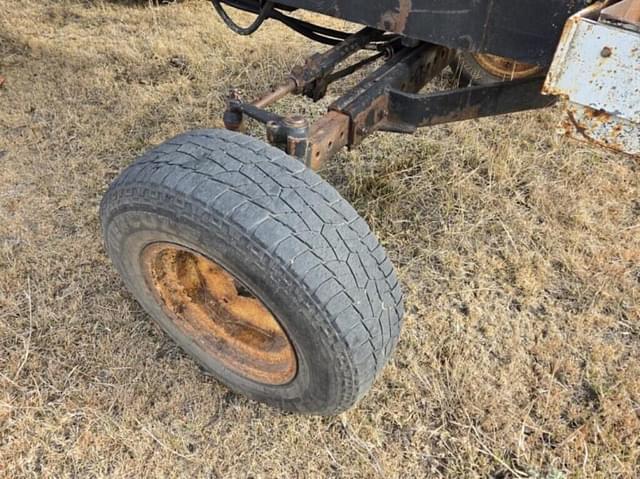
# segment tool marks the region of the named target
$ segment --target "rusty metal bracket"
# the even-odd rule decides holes
[[[452,52],[446,48],[428,44],[420,44],[419,46],[402,50],[348,93],[330,105],[329,110],[344,113],[350,118],[351,122],[348,141],[349,147],[359,144],[366,136],[375,131],[385,122],[389,112],[389,92],[393,89],[406,92],[417,92],[429,81],[447,66],[451,59]]]
[[[305,163],[307,166],[315,170],[320,169],[327,160],[344,147],[349,145],[349,133],[351,121],[348,115],[334,111],[330,111],[311,126],[309,138],[309,145],[308,154]]]
[[[292,116],[267,122],[266,127],[268,142],[274,145],[281,146],[290,155],[302,160],[306,160],[307,156],[309,132],[309,127],[307,119],[300,115],[294,115]]]
[[[311,127],[308,142],[308,153],[305,162],[311,168],[318,169],[332,156],[344,146],[351,147],[357,145],[368,135],[379,129],[385,122],[388,115],[389,92],[394,88],[402,91],[417,92],[430,80],[449,64],[451,52],[445,48],[427,44],[420,44],[414,48],[403,48],[393,57],[367,77],[354,88],[330,105],[328,113]]]
[[[430,80],[449,64],[451,52],[445,48],[427,44],[420,44],[416,47],[402,49],[393,57],[367,77],[354,88],[330,105],[328,113],[311,127],[309,139],[309,147],[306,165],[314,169],[319,169],[328,159],[345,146],[351,147],[357,145],[367,136],[385,125],[389,110],[389,93],[394,89],[410,92],[417,92]]]

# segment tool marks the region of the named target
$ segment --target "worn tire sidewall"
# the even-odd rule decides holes
[[[105,211],[104,226],[107,250],[131,292],[158,324],[208,371],[232,388],[255,399],[288,410],[320,413],[333,410],[340,405],[339,396],[346,393],[344,381],[349,379],[351,366],[347,350],[329,324],[323,324],[319,319],[328,315],[314,304],[312,296],[269,252],[254,243],[243,230],[231,222],[221,222],[215,213],[205,209],[191,212],[207,221],[196,222],[183,215],[176,217],[177,205],[166,204],[163,209],[144,201],[137,204],[132,193],[116,195],[111,190],[103,204],[114,206],[113,196],[126,197],[126,209]],[[156,242],[170,242],[189,248],[214,260],[247,285],[267,306],[279,321],[294,345],[298,364],[296,377],[288,384],[276,386],[261,384],[245,378],[212,359],[173,325],[144,279],[140,257],[145,247]],[[156,188],[155,192],[169,199],[174,193],[165,190],[165,196]],[[133,194],[142,189],[133,187]]]
[[[497,77],[488,72],[477,62],[472,53],[464,51],[466,52],[459,52],[456,56],[451,65],[453,72],[460,75],[461,84],[465,85],[488,86],[502,81],[501,77]]]

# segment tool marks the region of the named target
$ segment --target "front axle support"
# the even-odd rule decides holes
[[[319,169],[328,159],[345,146],[352,147],[362,142],[365,137],[376,131],[412,133],[419,127],[545,107],[553,103],[556,97],[540,95],[543,77],[497,83],[492,85],[458,88],[427,94],[418,93],[424,86],[450,64],[454,52],[444,47],[421,42],[414,44],[394,40],[383,42],[384,33],[370,28],[364,28],[325,52],[312,55],[303,65],[294,68],[285,83],[251,103],[244,103],[236,91],[230,93],[224,117],[225,128],[232,130],[242,130],[245,115],[266,125],[267,140],[315,170]],[[284,117],[264,109],[289,94],[302,94],[316,101],[324,97],[330,84],[338,79],[358,71],[382,56],[386,56],[386,61],[355,86],[330,105],[326,114],[312,124],[303,116],[295,115]],[[357,52],[372,45],[376,40],[381,45],[379,53],[334,73],[335,67]]]

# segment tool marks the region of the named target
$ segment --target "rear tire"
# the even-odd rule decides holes
[[[106,250],[130,291],[153,319],[192,357],[227,386],[257,400],[286,410],[317,414],[335,414],[352,406],[370,387],[393,350],[399,336],[402,314],[402,294],[390,261],[365,222],[332,187],[298,161],[256,139],[224,130],[200,130],[181,135],[148,152],[119,176],[106,193],[100,209]],[[263,327],[241,311],[239,324],[230,315],[228,297],[239,299],[241,294],[252,297],[250,306],[261,303],[265,317],[272,315],[277,325]],[[160,251],[166,245],[175,246],[177,253],[169,253],[168,272],[149,273],[149,264],[161,264],[148,259],[150,251]],[[219,284],[236,284],[228,295],[222,286],[210,286],[205,273],[193,265],[209,265],[207,271],[217,270],[233,279]],[[281,326],[280,345],[288,340],[294,351],[295,371],[291,373],[291,355],[274,353],[275,336]],[[149,277],[170,285],[157,290],[157,282]],[[250,335],[251,341],[240,345]]]
[[[504,58],[488,54],[478,54],[466,51],[459,51],[450,66],[462,86],[473,85],[486,86],[500,82],[521,79],[531,77],[539,74],[543,71],[540,67],[533,65],[528,65]]]

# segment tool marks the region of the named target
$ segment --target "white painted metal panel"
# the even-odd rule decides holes
[[[597,21],[597,12],[591,7],[569,19],[545,83],[544,92],[562,97],[568,101],[566,113],[567,117],[563,124],[565,131],[571,136],[635,155],[640,155],[640,32]]]

